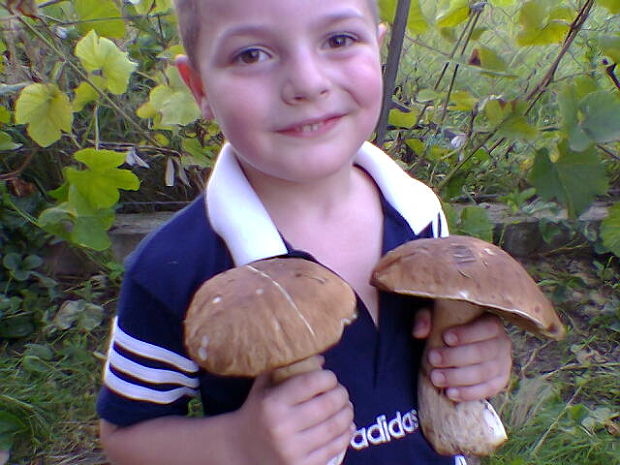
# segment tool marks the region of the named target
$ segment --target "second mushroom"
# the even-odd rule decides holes
[[[494,313],[528,331],[557,340],[564,336],[564,328],[551,304],[524,268],[507,253],[494,245],[476,238],[463,236],[450,236],[446,238],[413,240],[387,253],[375,268],[372,279],[374,285],[386,291],[434,299],[431,334],[427,340],[423,365],[418,382],[419,414],[422,430],[437,452],[445,454],[489,455],[508,438],[498,415],[487,401],[453,402],[430,382],[426,355],[430,349],[443,346],[442,334],[446,329],[472,321],[486,311]]]

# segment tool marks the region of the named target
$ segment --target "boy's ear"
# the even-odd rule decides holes
[[[383,44],[384,39],[387,32],[387,25],[383,22],[382,22],[377,25],[377,39],[379,46],[382,46]]]
[[[199,72],[196,71],[191,65],[187,56],[183,55],[179,55],[175,57],[175,64],[181,77],[192,93],[199,107],[204,118],[209,119],[215,118],[209,105],[206,93],[204,91],[202,80]]]

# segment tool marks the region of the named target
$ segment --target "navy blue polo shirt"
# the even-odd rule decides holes
[[[163,416],[187,414],[187,405],[192,396],[201,396],[206,415],[215,415],[238,409],[243,404],[251,385],[251,379],[215,376],[200,369],[188,356],[183,345],[182,323],[192,295],[205,280],[236,265],[230,246],[214,229],[202,195],[157,231],[151,234],[128,259],[102,387],[97,404],[99,416],[114,424],[124,426]],[[356,430],[344,460],[345,465],[417,464],[453,465],[466,463],[461,457],[447,457],[436,454],[423,437],[418,424],[416,390],[422,344],[411,336],[413,314],[422,302],[410,297],[381,293],[378,326],[374,324],[362,301],[358,297],[358,318],[346,328],[341,341],[325,353],[325,366],[336,373],[339,380],[347,389],[354,407]],[[384,216],[382,249],[384,253],[409,240],[440,236],[443,218],[439,209],[426,226],[414,232],[410,223],[381,195]],[[313,258],[303,251],[293,250],[283,241],[287,250],[283,255]]]

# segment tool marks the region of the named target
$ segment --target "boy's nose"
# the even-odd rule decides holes
[[[330,82],[326,74],[326,70],[319,59],[308,54],[304,54],[289,60],[284,80],[282,90],[282,95],[285,102],[291,104],[295,104],[320,99],[326,97],[330,89]]]

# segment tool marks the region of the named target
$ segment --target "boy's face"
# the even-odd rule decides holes
[[[216,117],[226,138],[230,141],[249,176],[264,176],[297,182],[318,179],[348,167],[353,156],[375,126],[380,109],[382,89],[379,49],[383,29],[379,30],[367,0],[203,0],[201,30],[195,71],[184,61],[179,61],[179,70],[195,96],[205,117]]]

